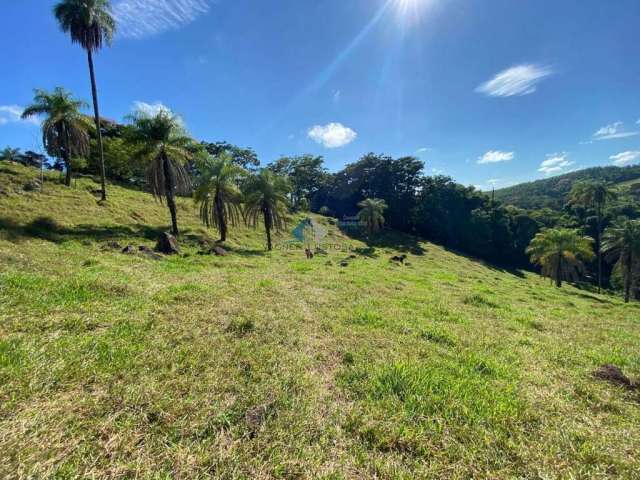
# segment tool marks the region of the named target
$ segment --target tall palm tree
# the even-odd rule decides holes
[[[198,163],[199,178],[195,189],[194,198],[200,207],[200,218],[207,227],[213,226],[219,230],[222,242],[226,242],[229,225],[236,226],[240,221],[242,196],[237,182],[246,172],[243,168],[233,162],[232,157],[225,152],[215,157],[208,157]]]
[[[637,273],[640,268],[640,220],[627,220],[606,229],[603,235],[603,250],[608,261],[616,261],[616,265],[620,270],[623,278],[624,286],[624,294],[625,302],[629,302],[630,298],[631,289],[634,282],[634,273]]]
[[[7,161],[16,162],[20,156],[20,148],[15,148],[7,147],[1,151],[0,154],[0,160]]]
[[[576,230],[560,228],[556,229],[548,229],[538,233],[532,240],[526,251],[530,256],[531,262],[542,266],[542,275],[554,279],[557,287],[562,287],[562,280],[573,281],[577,280],[584,271],[583,261],[588,261],[593,258],[592,239],[578,234]]]
[[[373,199],[368,198],[360,202],[356,205],[361,209],[357,215],[359,220],[365,224],[369,235],[371,235],[379,230],[383,227],[385,222],[384,215],[384,211],[388,208],[385,200],[373,198]]]
[[[149,162],[147,173],[147,180],[153,196],[161,202],[166,198],[171,217],[172,227],[172,232],[175,236],[179,236],[175,198],[175,194],[186,193],[190,190],[191,184],[190,178],[184,164],[193,158],[189,148],[193,141],[186,133],[179,118],[168,111],[163,110],[154,115],[149,115],[143,112],[136,112],[131,117],[133,124],[130,134],[132,140],[140,145],[140,149],[137,154],[138,159]]]
[[[70,186],[71,182],[72,158],[87,156],[89,152],[89,132],[90,126],[85,116],[79,110],[88,106],[85,102],[74,99],[71,94],[61,87],[57,87],[52,93],[44,90],[35,90],[34,103],[26,108],[22,114],[22,119],[38,115],[46,116],[42,124],[43,144],[48,154],[61,160],[64,164],[66,170],[65,185]]]
[[[599,181],[585,181],[576,183],[573,187],[569,195],[569,204],[576,205],[595,209],[597,221],[596,243],[598,286],[598,292],[600,292],[602,287],[602,254],[601,250],[602,218],[602,213],[607,202],[616,198],[615,192],[609,188],[605,182]]]
[[[275,228],[276,232],[285,229],[287,217],[287,195],[290,191],[290,187],[286,178],[275,175],[272,171],[265,169],[248,178],[244,186],[245,202],[245,222],[255,229],[260,219],[263,221],[267,238],[267,247],[270,252],[272,248],[271,230]]]
[[[116,24],[111,12],[110,0],[63,0],[54,7],[54,14],[64,32],[69,33],[73,43],[79,43],[87,53],[91,84],[95,123],[100,160],[102,190],[101,194],[102,200],[106,200],[106,190],[104,157],[97,90],[93,60],[93,52],[101,49],[104,43],[110,45],[116,28]]]

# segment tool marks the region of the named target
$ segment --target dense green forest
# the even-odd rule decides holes
[[[640,164],[635,166],[619,167],[614,166],[590,168],[531,182],[524,183],[501,189],[495,191],[495,198],[504,203],[528,209],[535,209],[548,208],[560,210],[564,207],[572,187],[577,181],[594,180],[604,181],[611,184],[619,184],[636,180],[640,181]]]

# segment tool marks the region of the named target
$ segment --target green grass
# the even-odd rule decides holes
[[[368,246],[330,227],[329,243],[343,247],[307,262],[302,251],[281,249],[265,253],[263,232],[232,227],[227,258],[198,254],[201,242],[213,242],[217,234],[200,226],[192,201],[179,201],[182,255],[157,261],[104,248],[106,242],[153,246],[156,232],[167,228],[168,211],[144,193],[112,185],[106,205],[96,203],[93,180],[81,179],[69,190],[48,177],[43,192],[22,192],[22,186],[36,171],[0,163],[0,330],[0,478],[187,478],[256,479],[279,478],[449,478],[640,478],[640,395],[594,380],[590,372],[604,363],[615,363],[634,379],[640,377],[640,306],[568,286],[559,290],[534,274],[504,271],[457,255],[438,246],[391,233]],[[409,252],[409,266],[388,261],[399,252]],[[275,238],[278,245],[291,239],[286,231]]]

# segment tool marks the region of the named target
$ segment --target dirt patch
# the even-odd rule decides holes
[[[593,376],[598,379],[609,382],[609,383],[629,389],[634,389],[638,386],[632,382],[616,365],[607,364],[600,367],[593,372]]]

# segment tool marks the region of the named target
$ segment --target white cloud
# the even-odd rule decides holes
[[[161,112],[164,112],[175,117],[178,123],[181,127],[186,128],[186,125],[182,118],[161,102],[157,101],[153,103],[148,103],[140,101],[135,101],[132,106],[132,112],[136,113],[140,113],[146,116],[152,117],[157,115]]]
[[[128,38],[140,38],[161,33],[165,31],[179,28],[194,21],[195,19],[209,11],[211,0],[117,0],[113,7],[113,14],[118,24],[118,30],[121,35]]]
[[[422,147],[416,150],[417,155],[418,154],[424,154],[430,152],[432,149],[428,147]]]
[[[341,90],[336,90],[333,95],[333,103],[336,104],[340,102],[342,94]]]
[[[538,171],[543,173],[546,175],[550,175],[558,173],[565,172],[568,167],[572,166],[575,162],[568,160],[568,153],[556,153],[547,156],[547,159],[540,163],[540,167]]]
[[[625,131],[623,122],[618,121],[612,124],[604,126],[598,130],[592,135],[595,140],[606,140],[611,139],[624,138],[639,135],[640,133],[639,131]]]
[[[477,163],[480,164],[498,163],[499,162],[511,161],[515,156],[515,152],[507,152],[492,150],[487,152],[481,157],[479,157]]]
[[[155,116],[161,112],[172,114],[174,113],[171,110],[161,102],[158,101],[151,104],[144,102],[139,101],[135,101],[132,108],[133,111],[141,113],[147,116]]]
[[[17,105],[2,105],[0,108],[0,125],[4,125],[10,123],[26,123],[36,125],[40,125],[40,120],[36,117],[31,117],[27,119],[23,120],[21,116],[25,108]]]
[[[554,73],[551,67],[532,64],[524,64],[509,68],[496,74],[493,78],[476,88],[476,92],[483,93],[489,96],[498,97],[520,96],[534,93],[537,88],[537,84],[543,79]]]
[[[615,165],[620,166],[624,166],[629,165],[637,161],[640,161],[640,151],[626,151],[615,155],[609,156],[610,160],[612,160]]]
[[[322,145],[326,148],[339,148],[347,145],[356,139],[357,133],[351,129],[339,123],[330,123],[324,126],[317,125],[308,130],[308,136],[316,142]]]
[[[490,179],[486,182],[490,185],[494,185],[493,186],[502,182],[502,180],[500,179]]]

